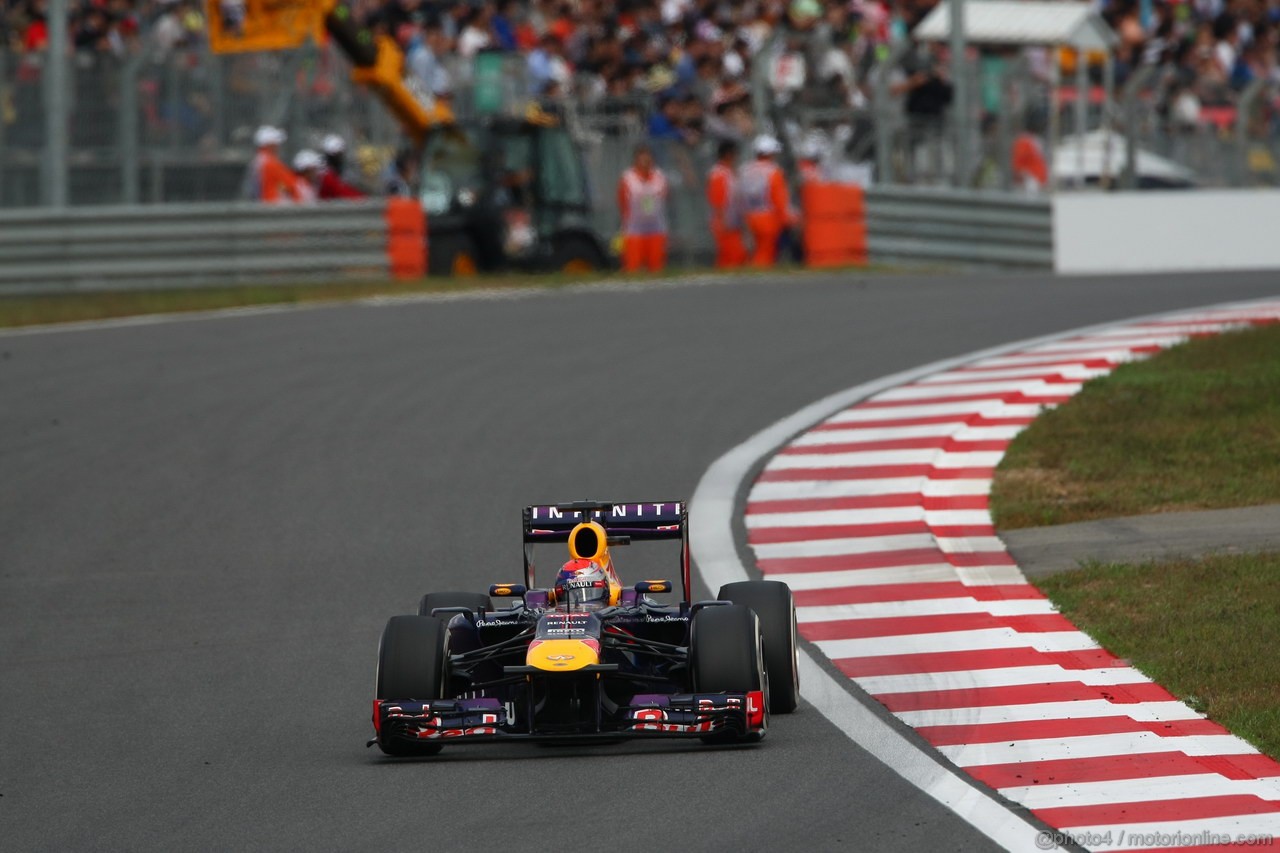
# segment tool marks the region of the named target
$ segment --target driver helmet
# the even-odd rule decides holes
[[[581,606],[599,607],[608,603],[610,592],[608,575],[601,564],[591,560],[575,559],[565,563],[558,574],[555,583],[556,602],[572,607]]]

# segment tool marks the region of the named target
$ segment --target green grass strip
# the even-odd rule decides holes
[[[1011,529],[1164,511],[1234,507],[1280,502],[1280,324],[1193,340],[1144,361],[1123,365],[1109,375],[1092,380],[1069,402],[1040,416],[1012,442],[997,470],[992,490],[992,512],[998,528]]]
[[[1280,760],[1280,656],[1274,652],[1280,645],[1280,553],[1219,556],[1197,561],[1183,560],[1136,565],[1096,564],[1043,579],[1039,585],[1065,614],[1116,656],[1126,659],[1179,698],[1271,756]]]
[[[457,278],[427,278],[405,281],[384,280],[364,282],[274,284],[64,293],[0,297],[0,327],[94,320],[147,314],[188,312],[243,307],[351,301],[374,296],[464,292],[468,290],[543,287],[551,287],[605,280],[607,275],[548,274],[538,276],[516,275]]]
[[[700,268],[675,268],[658,275],[646,273],[629,274],[613,271],[586,273],[500,274],[465,277],[435,277],[404,281],[383,280],[366,282],[267,284],[250,286],[202,287],[0,296],[0,327],[97,320],[138,315],[213,310],[240,307],[350,301],[375,296],[464,292],[483,289],[522,289],[623,282],[641,283],[656,279],[686,278],[716,274],[715,270]],[[849,275],[850,281],[865,280],[866,276],[922,271],[878,265],[843,269],[810,270],[784,265],[774,269],[738,269],[730,272],[735,278],[751,278]]]

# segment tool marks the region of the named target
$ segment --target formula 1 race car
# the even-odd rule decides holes
[[[709,743],[754,742],[766,735],[770,714],[791,713],[798,701],[795,610],[790,588],[776,581],[749,581],[724,585],[716,600],[691,602],[687,511],[683,502],[618,503],[584,502],[526,507],[523,514],[525,583],[495,583],[487,592],[433,592],[422,596],[417,615],[392,616],[381,637],[373,710],[374,738],[368,742],[392,757],[437,754],[443,744],[508,740],[583,741],[647,737],[698,737]],[[675,592],[669,580],[646,580],[625,588],[619,581],[609,548],[651,540],[678,540],[683,597],[678,603],[661,604],[652,596]],[[535,587],[534,544],[567,543],[570,558],[548,588]],[[509,605],[494,609],[493,599]]]

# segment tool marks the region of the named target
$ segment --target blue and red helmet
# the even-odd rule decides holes
[[[601,564],[591,560],[581,559],[574,559],[565,563],[556,577],[555,586],[556,602],[562,604],[567,604],[571,608],[577,606],[588,606],[599,607],[608,603],[610,596],[609,576]]]

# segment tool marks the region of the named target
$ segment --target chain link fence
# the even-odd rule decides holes
[[[966,64],[966,87],[975,95],[973,113],[962,117],[948,107],[934,111],[921,108],[902,93],[909,46],[902,49],[865,68],[863,91],[853,104],[832,105],[821,87],[810,87],[782,104],[766,90],[767,118],[795,145],[814,137],[838,149],[828,159],[864,167],[862,175],[881,185],[947,186],[1012,191],[1023,189],[1013,170],[1013,149],[1020,136],[1034,136],[1050,163],[1058,188],[1237,187],[1276,186],[1280,175],[1280,81],[1257,80],[1237,91],[1202,96],[1170,69],[1143,66],[1131,72],[1109,99],[1098,68],[1092,70],[1082,93],[1071,83],[1055,84],[1023,56],[981,52]],[[973,158],[962,171],[956,159],[962,140]],[[949,85],[949,66],[941,72]]]
[[[1170,72],[1148,67],[1133,75],[1125,88],[1118,109],[1117,125],[1136,148],[1179,165],[1194,175],[1198,186],[1274,187],[1280,180],[1280,85],[1270,80],[1255,80],[1240,91],[1229,103],[1197,107],[1198,100],[1186,83]]]
[[[806,139],[820,138],[830,172],[877,184],[1019,190],[1010,152],[1024,132],[1061,141],[1046,147],[1060,185],[1144,186],[1163,176],[1202,186],[1274,186],[1280,179],[1280,125],[1277,121],[1280,90],[1274,82],[1254,82],[1219,108],[1189,103],[1185,84],[1155,68],[1139,68],[1107,104],[1095,79],[1087,89],[1083,109],[1074,102],[1074,87],[1063,85],[1056,100],[1048,82],[1017,55],[981,53],[966,69],[975,109],[965,117],[945,108],[921,112],[902,91],[909,44],[869,59],[844,90],[808,84],[798,92],[779,91],[762,74],[753,79],[753,113],[733,129],[745,143],[755,131],[770,130],[787,140],[790,161]],[[52,90],[45,52],[0,53],[0,208],[48,205],[58,146],[46,145],[45,130],[50,108],[69,116],[65,170],[70,206],[240,200],[255,127],[270,123],[288,131],[287,155],[334,132],[348,139],[357,180],[378,189],[377,175],[404,141],[399,128],[374,95],[351,82],[348,62],[331,46],[261,54],[215,55],[201,46],[157,52],[154,48],[121,57],[108,53],[74,53],[64,91]],[[615,186],[637,143],[647,140],[652,95],[574,101],[567,105],[591,174],[598,230],[607,235],[616,230]],[[653,140],[658,160],[671,177],[676,258],[706,230],[703,180],[712,160],[713,133],[694,143]],[[458,113],[468,114],[469,68],[456,67]],[[519,56],[500,72],[514,95],[524,93]],[[957,163],[956,150],[973,152],[964,170]]]
[[[68,201],[71,206],[105,204],[235,200],[241,198],[246,167],[253,154],[252,134],[259,124],[274,124],[289,132],[290,148],[317,147],[322,135],[337,132],[352,141],[357,163],[373,176],[400,142],[400,129],[378,102],[350,81],[348,65],[330,49],[314,47],[282,53],[215,55],[203,49],[174,51],[161,55],[136,54],[122,58],[106,53],[75,53],[66,92],[49,91],[46,72],[47,53],[0,54],[0,207],[19,207],[46,204],[49,173],[53,168],[45,140],[45,121],[52,104],[60,104],[69,116]]]

